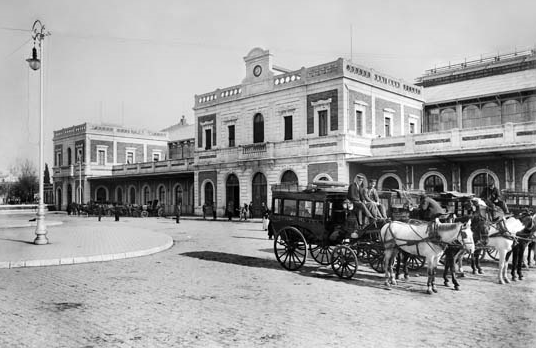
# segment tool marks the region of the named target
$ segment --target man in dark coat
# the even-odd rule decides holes
[[[357,175],[353,183],[349,186],[348,191],[347,198],[352,202],[353,206],[353,211],[356,216],[358,220],[359,225],[363,225],[362,218],[358,212],[361,211],[367,217],[372,220],[374,220],[374,216],[370,212],[363,201],[364,197],[363,198],[362,184],[364,180],[364,177],[360,175]]]
[[[508,208],[506,204],[503,200],[501,200],[499,191],[495,186],[494,182],[491,182],[482,192],[480,196],[480,198],[486,201],[486,203],[493,207],[495,205],[501,208],[505,214],[509,214],[509,212]]]

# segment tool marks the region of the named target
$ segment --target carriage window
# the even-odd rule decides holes
[[[344,215],[345,210],[344,212],[343,202],[341,201],[335,201],[329,203],[329,207],[328,216],[331,221],[341,221],[341,220]]]
[[[310,201],[299,201],[299,206],[298,215],[302,217],[311,217],[312,215],[312,202]]]
[[[283,201],[283,214],[286,215],[292,216],[296,216],[296,200],[293,200],[287,199]]]
[[[314,202],[315,209],[314,210],[314,218],[322,219],[324,215],[324,202]]]
[[[281,214],[281,199],[274,199],[273,204],[273,213],[276,214]]]

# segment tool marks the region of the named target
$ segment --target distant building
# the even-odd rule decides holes
[[[499,188],[511,191],[536,191],[536,53],[532,51],[500,56],[429,70],[413,84],[343,59],[296,70],[286,69],[273,65],[270,52],[256,47],[245,58],[245,76],[239,84],[194,96],[195,123],[189,126],[184,120],[159,132],[135,131],[120,127],[85,124],[55,132],[54,142],[57,162],[54,168],[54,181],[57,205],[64,207],[69,200],[75,200],[78,176],[76,160],[64,160],[81,149],[83,156],[82,176],[83,200],[112,201],[141,204],[157,198],[171,209],[180,201],[186,213],[200,213],[203,205],[213,205],[221,217],[227,206],[237,207],[253,201],[254,214],[259,216],[261,203],[271,201],[271,184],[304,185],[316,180],[351,181],[358,174],[378,181],[378,189],[416,189],[430,192],[453,190],[479,193],[492,179]]]

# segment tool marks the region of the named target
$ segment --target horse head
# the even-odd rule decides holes
[[[460,232],[458,236],[458,240],[461,244],[463,248],[467,253],[472,254],[474,253],[475,249],[475,245],[473,236],[473,232],[471,228],[471,219],[468,219],[466,223],[462,224],[460,228]]]

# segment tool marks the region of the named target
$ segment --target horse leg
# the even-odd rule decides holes
[[[499,252],[499,283],[502,284],[506,283],[510,283],[510,282],[507,276],[508,261],[507,257],[507,253],[505,249],[500,249]]]
[[[523,268],[524,253],[527,242],[520,242],[520,245],[518,251],[519,255],[518,256],[518,267],[517,272],[518,270],[518,276],[519,280],[523,280],[522,268]]]
[[[439,259],[439,256],[434,256],[432,262],[432,281],[431,279],[432,291],[435,293],[437,293],[437,289],[435,285],[435,276],[438,263]]]
[[[444,285],[448,287],[449,286],[448,273],[449,269],[450,269],[452,273],[451,265],[452,251],[450,247],[447,247],[445,251],[445,261],[443,273]]]
[[[384,260],[385,280],[385,286],[390,287],[391,283],[391,279],[393,270],[393,266],[391,260],[393,257],[394,248],[390,248],[384,250]]]
[[[398,280],[399,278],[400,263],[401,263],[400,259],[401,255],[399,255],[403,252],[399,251],[396,256],[395,276],[395,279]]]
[[[409,279],[408,262],[408,261],[410,254],[406,253],[405,255],[404,253],[403,262],[404,280],[408,280]]]
[[[432,267],[430,262],[427,262],[427,294],[433,294],[432,287],[432,271],[431,267]]]

